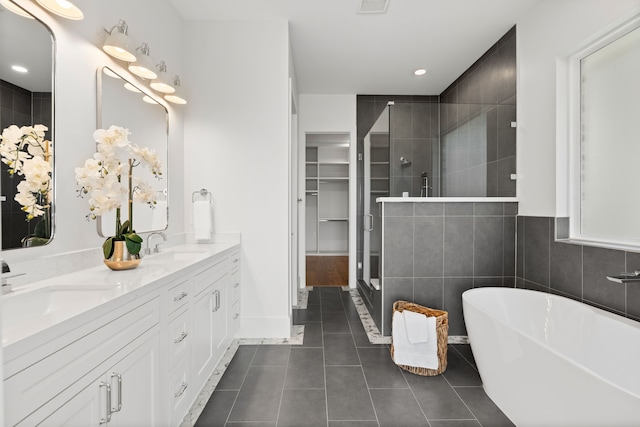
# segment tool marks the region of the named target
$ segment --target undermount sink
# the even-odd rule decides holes
[[[26,330],[33,332],[40,330],[108,301],[121,294],[122,290],[120,286],[88,286],[55,285],[21,293],[9,294],[2,297],[2,340],[4,344],[23,334]]]

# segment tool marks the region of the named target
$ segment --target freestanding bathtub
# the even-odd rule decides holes
[[[518,427],[565,426],[640,426],[640,323],[610,313],[570,299],[540,292],[511,288],[475,288],[463,293],[463,312],[471,346],[486,393]]]

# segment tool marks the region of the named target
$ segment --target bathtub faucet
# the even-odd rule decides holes
[[[607,279],[614,282],[619,283],[640,282],[640,270],[636,270],[632,272],[624,272],[617,276],[607,276]]]

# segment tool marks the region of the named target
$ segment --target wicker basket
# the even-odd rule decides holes
[[[437,352],[439,364],[437,370],[404,365],[397,365],[402,369],[415,374],[425,376],[434,376],[443,373],[447,367],[447,353],[448,331],[448,312],[440,310],[432,309],[413,303],[405,301],[396,301],[393,306],[393,312],[407,310],[418,313],[423,314],[428,317],[436,317],[436,329],[438,342],[437,345]],[[392,361],[394,357],[394,349],[393,343],[390,348]]]

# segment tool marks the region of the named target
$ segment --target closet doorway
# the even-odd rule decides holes
[[[349,155],[350,133],[310,133],[305,135],[305,157],[306,267],[306,286],[348,286],[349,260],[348,252],[349,244]]]

